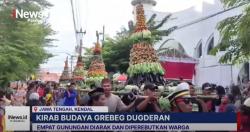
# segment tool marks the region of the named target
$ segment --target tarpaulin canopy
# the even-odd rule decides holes
[[[171,80],[176,80],[180,78],[182,78],[186,80],[192,80],[192,78],[195,72],[195,63],[180,62],[176,62],[164,61],[166,62],[161,62],[162,66],[165,70],[166,71],[164,77],[165,78]]]
[[[157,51],[159,58],[159,59],[161,62],[162,66],[165,70],[166,71],[164,77],[169,80],[177,80],[181,78],[185,79],[186,80],[192,80],[193,76],[195,73],[195,64],[199,61],[194,58],[190,57],[185,51],[185,50],[182,45],[182,44],[177,41],[173,39],[167,39],[159,48]]]

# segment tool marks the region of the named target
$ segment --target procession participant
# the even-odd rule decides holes
[[[215,110],[214,100],[212,99],[203,99],[204,103],[205,102],[207,110],[209,111],[207,112],[214,112]],[[211,96],[212,90],[212,88],[210,84],[208,83],[204,83],[202,86],[203,95],[206,96]]]
[[[193,97],[189,99],[191,99],[192,107],[192,112],[207,112],[207,108],[205,102],[201,99],[197,97],[196,91],[192,83],[190,82],[186,82],[189,84],[189,88],[190,96]]]
[[[6,125],[5,124],[5,116],[4,118],[5,114],[5,106],[9,106],[11,103],[11,99],[10,101],[7,97],[6,99],[6,92],[5,92],[1,90],[0,93],[0,132],[5,132]]]
[[[25,103],[25,92],[21,91],[20,92],[19,88],[13,96],[13,100],[12,104],[15,106],[23,106]]]
[[[101,84],[103,89],[104,89],[104,93],[107,99],[106,104],[107,107],[108,105],[109,112],[123,112],[128,111],[133,107],[134,103],[134,102],[127,106],[123,103],[119,96],[115,95],[111,93],[112,87],[111,80],[107,78],[106,78],[102,80]]]
[[[169,99],[169,100],[171,104],[171,111],[174,112],[192,112],[192,106],[190,98],[189,87],[189,85],[187,83],[183,82],[178,85],[177,86],[173,93],[172,93],[166,97]]]
[[[242,127],[241,125],[240,132],[250,132],[250,124],[249,126],[250,122],[250,98],[247,98],[244,102],[241,108],[241,122],[240,120]]]
[[[192,112],[199,112],[200,110],[201,108],[202,110],[202,107],[200,103],[196,100],[195,99],[191,99],[192,105]],[[192,97],[196,97],[197,95],[194,87],[192,83],[190,82],[186,82],[189,84],[189,88],[190,96]]]
[[[66,106],[76,106],[77,91],[75,89],[75,83],[72,82],[71,84],[66,87],[68,87],[64,94],[65,99],[64,104]]]
[[[237,112],[238,110],[234,103],[234,98],[232,94],[229,94],[227,95],[228,99],[228,104],[226,108],[226,111],[224,112]],[[241,104],[240,103],[240,105],[241,105]]]
[[[39,99],[42,105],[45,105],[46,103],[45,98],[46,94],[45,87],[46,89],[46,85],[43,83],[41,83],[38,85],[37,92],[39,95]]]
[[[31,93],[28,99],[28,103],[27,101],[26,106],[40,106],[41,104],[39,100],[39,94],[36,92],[32,93]]]
[[[235,108],[233,104],[231,103],[230,99],[232,95],[226,95],[221,98],[221,103],[219,107],[219,112],[235,112]]]
[[[250,87],[247,88],[246,87],[243,91],[243,94],[245,99],[249,97],[250,97]]]
[[[220,106],[222,102],[220,101],[222,101],[222,97],[224,97],[226,93],[224,87],[219,85],[220,86],[217,86],[215,87],[217,98],[216,98],[212,100],[215,110],[215,112],[220,112],[220,109],[219,111],[220,107]],[[226,95],[226,98],[228,101],[227,97]]]
[[[89,101],[89,106],[105,106],[106,102],[106,99],[103,88],[98,87],[96,88],[90,92],[88,94],[90,98]]]
[[[38,93],[40,98],[42,98],[45,94],[45,85],[41,83],[41,85],[40,83],[37,89],[37,93]]]
[[[212,87],[209,83],[205,83],[202,85],[202,89],[203,95],[211,95],[212,91]]]
[[[231,87],[232,102],[232,104],[233,102],[235,106],[237,111],[240,110],[241,105],[243,101],[243,98],[241,92],[240,87],[236,85],[235,85]]]
[[[249,79],[245,77],[242,79],[242,83],[241,87],[242,85],[242,90],[243,90],[249,87]]]
[[[60,96],[60,92],[58,86],[58,84],[56,84],[55,83],[54,88],[52,92],[53,94],[52,93],[53,97],[53,101],[55,101],[52,103],[57,104],[58,100],[59,102]]]
[[[25,102],[27,102],[31,93],[37,92],[35,83],[33,82],[29,84],[27,90],[26,97],[27,101]]]
[[[158,102],[158,98],[156,94],[155,90],[159,88],[158,87],[152,84],[146,84],[144,87],[144,97],[138,97],[140,98],[136,99],[135,104],[136,108],[135,106],[135,111],[140,112],[161,112],[160,106]]]
[[[39,94],[36,92],[32,92],[34,93],[31,93],[26,104],[26,106],[29,106],[30,108],[30,115],[32,114],[32,106],[42,106],[42,104],[39,99]],[[30,119],[31,123],[30,124],[32,124],[32,119],[31,118],[33,117],[30,116]],[[30,125],[30,130],[32,130],[32,126]]]
[[[189,88],[190,96],[197,96],[195,89],[192,83],[190,82],[186,82],[189,84]]]
[[[49,88],[45,96],[46,106],[52,106],[53,102],[53,98],[52,89]]]
[[[56,103],[57,106],[64,106],[64,100],[65,102],[64,93],[63,92],[59,92],[58,95],[58,101]]]

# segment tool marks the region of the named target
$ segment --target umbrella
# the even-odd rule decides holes
[[[127,75],[123,74],[122,74],[117,77],[117,81],[119,81],[123,82],[127,81]]]

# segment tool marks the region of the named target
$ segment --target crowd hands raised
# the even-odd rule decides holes
[[[250,132],[250,84],[242,87],[234,85],[227,89],[221,86],[217,86],[209,83],[204,83],[201,89],[203,93],[197,93],[197,90],[192,83],[180,80],[174,91],[165,97],[159,97],[158,87],[152,84],[145,84],[141,90],[136,89],[132,89],[130,93],[120,96],[116,95],[112,93],[112,81],[108,79],[103,79],[100,87],[91,86],[93,90],[84,95],[80,95],[76,88],[76,84],[73,82],[67,85],[66,88],[60,88],[58,84],[54,83],[29,82],[25,85],[19,87],[12,91],[0,90],[0,114],[2,118],[4,114],[4,107],[13,105],[14,106],[107,106],[110,113],[111,112],[230,112],[241,113],[241,124],[242,122],[241,132]]]

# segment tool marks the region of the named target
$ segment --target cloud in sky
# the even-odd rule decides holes
[[[131,4],[131,0],[74,0],[78,2],[79,10],[81,14],[81,21],[83,29],[87,31],[86,35],[84,37],[83,42],[83,46],[87,47],[91,47],[96,40],[95,34],[96,30],[101,31],[104,24],[105,26],[105,33],[110,36],[113,36],[123,26],[127,27],[127,22],[133,19],[132,12],[133,8]],[[48,60],[47,64],[42,64],[40,68],[45,68],[51,72],[55,72],[60,73],[63,69],[65,59],[67,54],[61,52],[73,53],[76,45],[76,41],[73,22],[70,0],[47,0],[54,5],[49,11],[50,15],[49,22],[51,23],[52,27],[57,33],[54,38],[58,40],[52,43],[57,47],[48,49],[49,51],[58,55]],[[192,7],[199,7],[203,1],[212,3],[215,0],[157,0],[157,5],[153,8],[158,11],[171,12],[175,12],[183,10]]]

